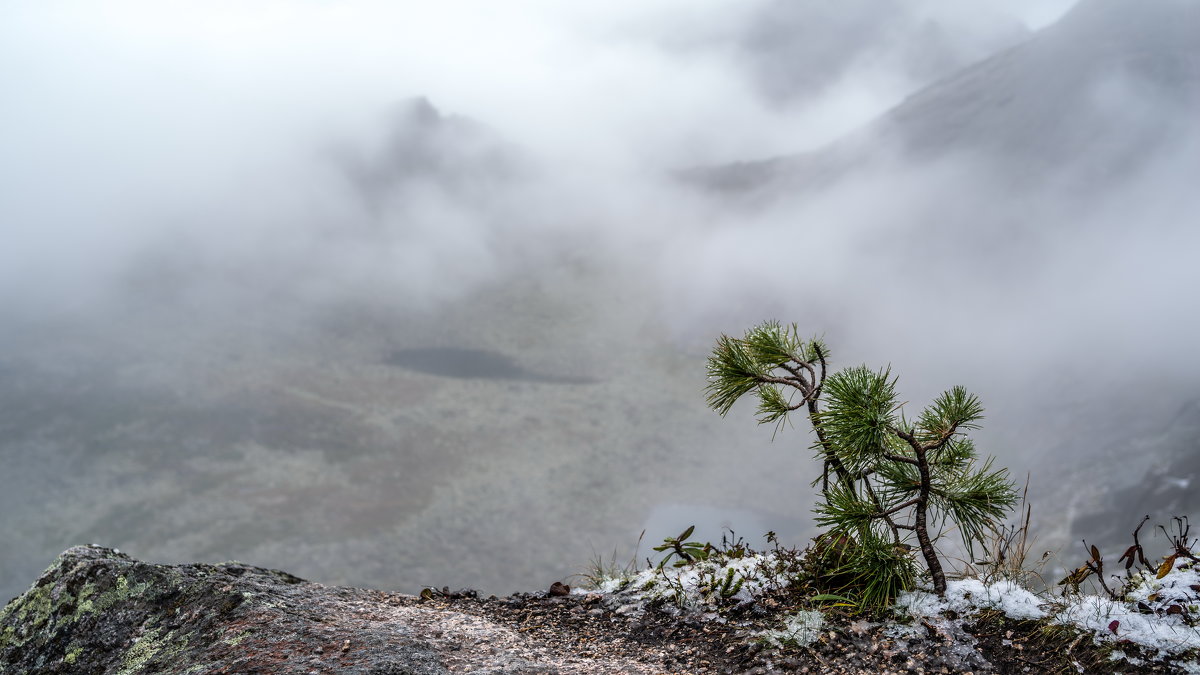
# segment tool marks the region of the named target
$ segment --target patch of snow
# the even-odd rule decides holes
[[[1180,616],[1142,614],[1131,604],[1088,595],[1076,598],[1053,616],[1053,622],[1072,625],[1095,632],[1096,641],[1128,641],[1169,654],[1200,648],[1200,630],[1186,625]]]
[[[1200,586],[1200,571],[1195,564],[1185,558],[1181,560],[1176,557],[1170,571],[1160,580],[1153,572],[1144,572],[1132,578],[1129,597],[1132,602],[1145,602],[1155,610],[1165,610],[1174,603],[1183,606],[1200,604],[1200,591],[1193,590],[1196,586]]]
[[[764,631],[759,635],[769,644],[774,647],[780,647],[786,645],[808,646],[819,637],[824,624],[824,615],[818,611],[801,611],[786,618],[782,629],[776,630]]]
[[[924,631],[922,627],[916,624],[893,623],[886,626],[883,630],[883,635],[890,638],[898,640],[912,640],[921,637]]]
[[[1125,661],[1131,665],[1138,666],[1142,665],[1146,662],[1144,660],[1127,654],[1121,650],[1114,650],[1109,657],[1109,661]]]
[[[1160,655],[1180,653],[1200,648],[1200,628],[1188,625],[1180,608],[1194,616],[1200,609],[1200,570],[1185,558],[1174,560],[1171,570],[1160,580],[1153,571],[1132,577],[1128,596],[1119,602],[1090,594],[1071,598],[1048,613],[1046,602],[1009,580],[988,585],[977,579],[963,579],[948,582],[945,598],[925,591],[906,592],[900,595],[894,607],[901,613],[916,618],[939,618],[949,611],[969,615],[985,609],[1001,610],[1009,617],[1017,620],[1049,618],[1055,623],[1070,625],[1092,632],[1096,641],[1124,641],[1157,650]],[[1176,605],[1175,613],[1168,613],[1168,609]]]
[[[1132,576],[1126,587],[1127,597],[1117,601],[1093,595],[1056,598],[1040,597],[1008,579],[989,584],[977,579],[949,580],[944,598],[923,590],[901,593],[894,605],[897,614],[923,620],[909,625],[895,623],[885,628],[885,634],[899,640],[920,639],[926,630],[935,630],[967,650],[975,641],[961,629],[963,619],[990,609],[1017,620],[1046,620],[1091,632],[1096,643],[1135,644],[1158,653],[1158,658],[1200,650],[1200,627],[1187,624],[1200,614],[1200,567],[1185,556],[1177,556],[1161,579],[1154,570]],[[628,612],[641,609],[649,601],[668,601],[668,611],[705,611],[713,617],[711,610],[723,600],[747,602],[790,584],[788,565],[773,552],[733,558],[720,555],[681,567],[650,568],[632,575],[603,581],[597,590],[620,602]],[[781,629],[759,634],[770,644],[809,644],[818,637],[825,620],[819,611],[803,611],[786,619]],[[1144,662],[1122,650],[1115,650],[1112,658],[1136,667]],[[1194,660],[1172,664],[1183,670],[1200,675],[1200,662]]]
[[[1012,581],[1002,581],[988,585],[976,579],[949,580],[944,599],[924,591],[903,592],[897,599],[895,607],[907,615],[915,617],[939,617],[947,611],[954,611],[960,614],[969,614],[988,609],[1000,610],[1013,619],[1038,619],[1046,617],[1046,612],[1042,609],[1043,601],[1035,595]]]
[[[1081,596],[1073,599],[1054,615],[1053,620],[1058,623],[1071,624],[1094,632],[1096,641],[1127,641],[1149,648],[1158,650],[1159,654],[1176,654],[1194,649],[1200,649],[1200,627],[1187,625],[1183,612],[1169,613],[1170,607],[1175,606],[1194,616],[1200,609],[1200,574],[1200,570],[1187,558],[1175,558],[1170,569],[1161,579],[1153,572],[1144,572],[1131,578],[1127,598],[1123,601],[1115,601],[1095,596]]]

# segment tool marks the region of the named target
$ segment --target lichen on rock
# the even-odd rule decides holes
[[[428,647],[405,637],[402,627],[395,630],[394,649],[378,650],[333,649],[334,645],[362,643],[364,638],[348,634],[325,637],[310,629],[330,600],[354,593],[353,589],[327,589],[285,573],[235,563],[171,566],[139,562],[116,550],[94,546],[80,546],[64,551],[27,592],[0,611],[0,671],[7,673],[158,673],[311,672],[317,664],[311,658],[330,653],[339,672],[384,673],[394,666],[408,672],[433,675],[445,672]]]
[[[663,671],[640,653],[579,655],[475,613],[458,611],[405,594],[313,584],[283,572],[236,563],[164,565],[141,562],[112,549],[84,545],[63,552],[27,592],[0,610],[0,671],[6,675],[79,674],[146,675],[251,674],[444,675],[450,672],[535,673],[626,673],[644,675]]]

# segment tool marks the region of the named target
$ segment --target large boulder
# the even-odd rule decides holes
[[[145,673],[168,674],[337,673],[368,675],[438,675],[450,672],[525,673],[578,672],[635,673],[656,672],[635,655],[575,654],[478,615],[408,595],[309,583],[287,573],[235,563],[162,565],[138,561],[113,549],[82,545],[63,552],[28,591],[0,610],[0,672],[7,674],[96,673],[131,675]]]
[[[365,613],[352,622],[328,621],[336,605],[369,601],[371,592],[314,585],[288,574],[239,564],[164,566],[137,561],[113,549],[84,545],[64,551],[27,592],[0,611],[0,671],[7,673],[249,673],[253,672],[304,673],[333,669],[347,673],[408,673],[418,675],[446,673],[430,645],[415,637],[403,622],[390,622],[384,612]]]

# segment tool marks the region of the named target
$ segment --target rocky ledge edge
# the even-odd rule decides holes
[[[859,621],[827,624],[819,638],[801,649],[773,649],[755,636],[778,623],[783,608],[768,598],[725,614],[681,612],[670,606],[645,606],[619,594],[564,592],[561,583],[544,593],[482,598],[474,592],[427,591],[420,596],[309,583],[288,573],[236,563],[171,565],[145,563],[110,548],[82,545],[63,552],[29,590],[0,610],[0,672],[85,674],[320,673],[431,675],[462,672],[498,675],[620,673],[765,673],[790,671],[836,673],[932,672],[1041,672],[1088,663],[1090,646],[1075,639],[1075,651],[1065,663],[1060,640],[1047,639],[1036,624],[994,616],[951,632],[927,623],[925,634],[898,638],[885,626]],[[1146,665],[1145,673],[1171,671],[1169,665]]]

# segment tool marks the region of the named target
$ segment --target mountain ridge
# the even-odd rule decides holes
[[[979,157],[1000,167],[1002,173],[1021,183],[1085,163],[1078,180],[1089,181],[1134,169],[1183,133],[1195,133],[1195,123],[1187,113],[1200,98],[1200,3],[1184,0],[1132,5],[1115,0],[1083,0],[1057,22],[1033,35],[1030,39],[939,80],[913,94],[868,125],[815,151],[685,171],[683,177],[701,186],[723,192],[773,193],[823,188],[880,159],[927,163],[955,154]],[[1154,112],[1164,103],[1170,113],[1166,118]]]

